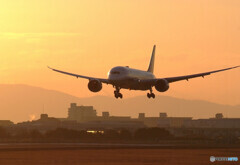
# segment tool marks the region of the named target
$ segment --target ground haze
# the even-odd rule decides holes
[[[98,96],[86,98],[80,98],[64,93],[58,91],[45,89],[26,85],[1,85],[0,86],[0,110],[1,108],[0,115],[2,120],[12,120],[13,122],[17,122],[35,119],[39,119],[40,113],[46,113],[53,117],[67,117],[67,112],[71,102],[75,102],[79,105],[93,105],[99,116],[102,111],[109,111],[111,115],[119,115],[137,117],[139,113],[146,113],[146,116],[159,116],[159,112],[166,112],[169,116],[178,117],[184,117],[205,118],[214,117],[216,113],[222,113],[226,117],[240,117],[240,106],[234,106],[224,105],[198,100],[187,100],[166,96],[157,95],[155,99],[148,99],[147,96],[140,96],[132,98],[125,98],[121,100],[105,96]]]

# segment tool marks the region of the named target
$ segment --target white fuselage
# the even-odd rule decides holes
[[[140,80],[153,79],[156,77],[150,72],[134,69],[127,67],[118,66],[111,69],[108,74],[108,80],[114,84],[116,86],[121,88],[137,90],[147,90],[151,87],[139,83]]]

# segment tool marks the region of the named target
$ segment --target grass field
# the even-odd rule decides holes
[[[240,149],[236,148],[229,149],[213,148],[203,148],[199,149],[195,148],[193,149],[189,148],[179,147],[175,149],[171,147],[161,146],[156,147],[148,146],[127,146],[122,147],[118,146],[100,145],[81,145],[69,144],[26,144],[16,145],[10,144],[12,145],[0,145],[0,165],[34,165],[38,164],[45,165],[53,164],[68,165],[82,164],[91,165],[112,165],[110,164],[119,165],[135,165],[144,164],[149,165],[153,164],[160,165],[186,165],[191,164],[196,165],[219,164],[225,164],[229,165],[236,164],[240,164],[240,162],[215,162],[213,163],[209,161],[210,156],[217,156],[226,157],[235,156],[240,157]]]

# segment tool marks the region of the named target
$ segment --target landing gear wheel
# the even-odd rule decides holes
[[[155,94],[153,93],[147,93],[147,97],[150,98],[155,98]]]
[[[116,99],[121,98],[122,100],[123,96],[119,91],[120,90],[115,90],[114,92],[115,98],[118,98]]]
[[[150,98],[151,96],[151,94],[149,93],[147,93],[147,97]]]
[[[123,96],[121,93],[120,93],[115,93],[115,98],[118,98],[116,99],[121,98],[122,100]]]
[[[123,96],[121,93],[120,94],[119,92],[119,96],[122,100]]]
[[[155,94],[153,92],[151,95],[153,99],[155,98]]]

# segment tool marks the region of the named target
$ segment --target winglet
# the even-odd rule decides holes
[[[46,66],[50,69],[52,70],[54,69],[49,66]]]
[[[153,73],[154,69],[155,53],[156,44],[155,46],[154,44],[151,58],[148,69],[147,71]]]

